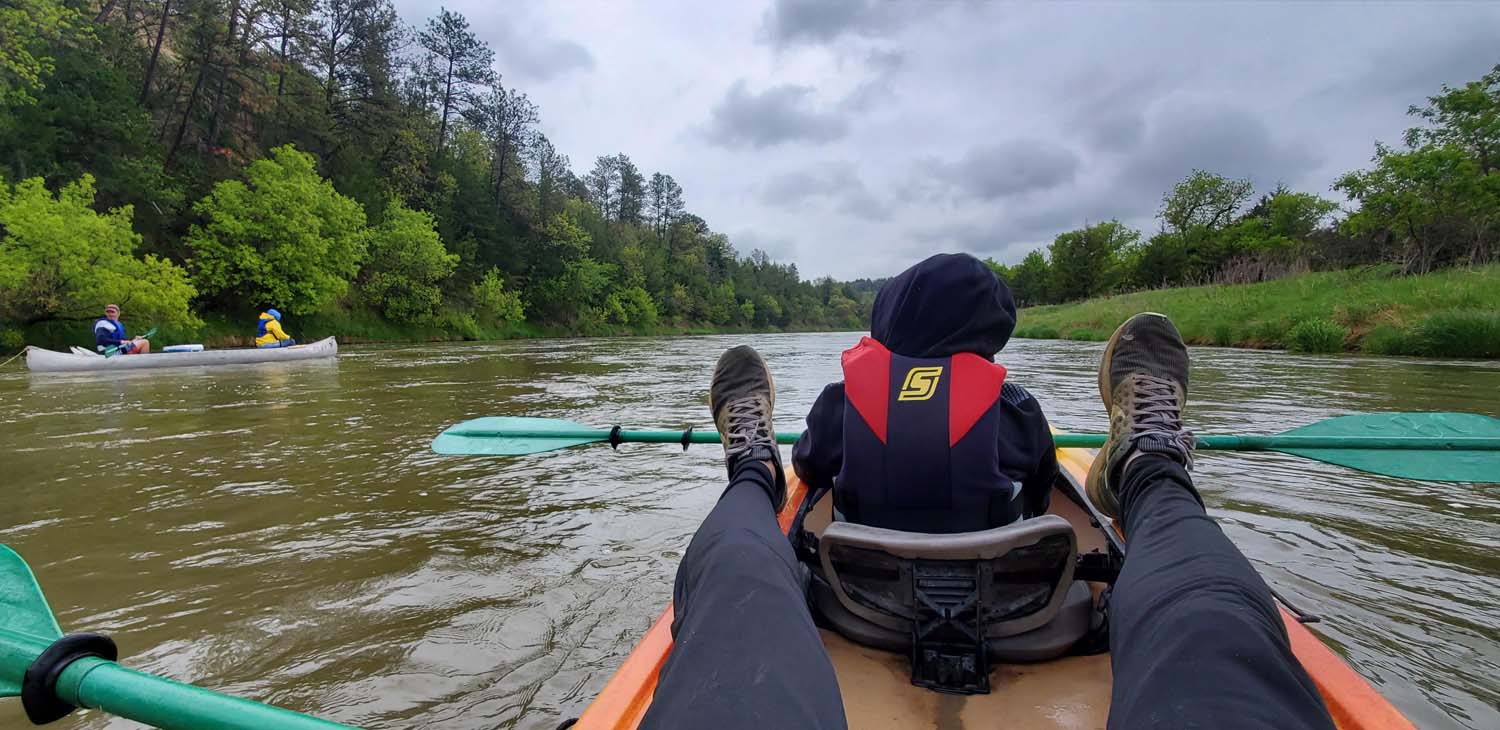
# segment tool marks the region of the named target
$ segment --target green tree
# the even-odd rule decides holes
[[[1111,292],[1120,284],[1122,274],[1120,262],[1121,252],[1139,242],[1140,234],[1115,220],[1110,220],[1058,235],[1049,248],[1050,274],[1048,290],[1052,298],[1059,301],[1070,301],[1098,296]]]
[[[0,6],[0,104],[25,104],[35,101],[33,94],[43,86],[55,63],[53,54],[61,50],[56,43],[69,35],[82,23],[81,14],[67,4],[53,0],[8,0]]]
[[[1344,227],[1350,234],[1388,242],[1386,246],[1401,261],[1403,273],[1424,273],[1467,253],[1469,261],[1482,262],[1492,255],[1500,221],[1500,174],[1482,174],[1478,161],[1459,147],[1451,145],[1400,152],[1378,145],[1374,169],[1349,173],[1338,180],[1334,187],[1360,203],[1360,209],[1345,220]]]
[[[654,301],[648,292],[638,286],[630,286],[611,293],[606,300],[605,309],[609,321],[616,324],[627,325],[648,330],[656,326],[659,320],[659,313]]]
[[[271,157],[253,162],[246,171],[247,181],[229,180],[220,183],[193,207],[203,222],[192,226],[185,242],[195,255],[191,263],[199,290],[228,304],[231,300],[242,310],[271,305],[293,313],[312,313],[346,293],[365,256],[370,234],[363,207],[338,192],[315,172],[313,158],[289,145],[271,150]]]
[[[1051,303],[1050,286],[1050,265],[1041,251],[1032,251],[1017,265],[1010,270],[1009,283],[1017,306],[1022,307]]]
[[[31,178],[12,187],[0,179],[0,319],[23,325],[56,320],[86,320],[96,318],[105,303],[118,303],[138,321],[148,321],[155,325],[197,326],[198,320],[188,308],[195,291],[185,271],[167,260],[150,255],[135,256],[141,238],[131,227],[132,208],[126,206],[101,214],[92,209],[95,193],[91,175],[63,186],[54,197],[39,178]]]
[[[430,213],[410,209],[394,199],[387,205],[381,225],[375,227],[369,240],[369,257],[364,270],[361,288],[368,300],[379,308],[386,317],[401,322],[425,322],[436,314],[442,302],[442,292],[438,284],[452,274],[458,262],[458,256],[447,252],[435,228],[435,222]]]
[[[1406,145],[1411,148],[1452,145],[1461,148],[1478,163],[1480,173],[1486,175],[1500,171],[1500,63],[1480,79],[1457,88],[1442,85],[1440,94],[1429,98],[1426,107],[1410,107],[1409,113],[1426,121],[1430,126],[1412,128],[1405,133]]]
[[[505,281],[498,270],[492,268],[478,281],[471,285],[470,295],[473,307],[485,324],[511,325],[523,321],[525,317],[525,309],[520,293],[505,290]]]
[[[493,52],[486,43],[475,36],[464,16],[442,8],[437,16],[429,20],[425,29],[418,33],[417,40],[427,53],[418,69],[418,75],[438,110],[439,118],[435,148],[441,153],[445,143],[450,119],[456,113],[468,108],[473,101],[477,88],[494,82]]]

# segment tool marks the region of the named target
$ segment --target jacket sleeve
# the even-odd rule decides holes
[[[1026,466],[1021,471],[1023,517],[1037,517],[1047,511],[1053,486],[1059,474],[1054,442],[1049,423],[1037,400],[1022,387],[1006,383],[1001,395],[1020,428],[1018,433],[1009,434],[1015,440],[1008,444],[1002,443],[1002,453],[1015,453],[1023,459]]]
[[[830,487],[842,468],[843,456],[843,436],[842,431],[845,401],[844,386],[841,381],[826,386],[813,405],[806,418],[807,429],[793,447],[793,464],[797,474],[811,488]]]
[[[277,341],[288,339],[288,335],[286,334],[277,320],[272,319],[267,322],[266,329],[267,333],[272,335]]]

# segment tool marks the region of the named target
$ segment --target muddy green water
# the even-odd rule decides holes
[[[749,340],[767,354],[780,384],[778,424],[793,430],[824,383],[838,377],[838,353],[856,340],[855,333],[658,339],[562,340],[426,347],[350,348],[335,362],[129,373],[105,380],[9,371],[0,376],[0,443],[4,447],[0,537],[31,562],[65,629],[103,631],[116,637],[128,665],[369,728],[550,728],[580,712],[660,611],[687,539],[718,494],[722,473],[715,448],[593,447],[507,460],[434,457],[429,439],[449,423],[481,415],[527,415],[660,427],[708,424],[706,389],[714,357],[727,346]],[[1203,455],[1197,475],[1212,514],[1280,591],[1326,619],[1316,630],[1421,727],[1493,729],[1500,720],[1500,486],[1424,484],[1370,477],[1284,456]],[[1451,410],[1500,415],[1500,367],[1493,363],[1435,362],[1196,349],[1190,423],[1201,432],[1266,433],[1353,411]],[[1017,340],[1002,359],[1062,429],[1097,431],[1105,426],[1092,384],[1098,344]],[[87,712],[52,727],[124,729],[135,724]],[[15,701],[0,701],[0,728],[27,728]]]

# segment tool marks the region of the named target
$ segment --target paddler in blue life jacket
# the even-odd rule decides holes
[[[281,313],[272,307],[259,315],[255,343],[258,348],[275,348],[295,345],[296,341],[283,330],[280,324]]]
[[[984,530],[1045,513],[1058,469],[1050,427],[1038,403],[1025,389],[1007,379],[1007,369],[993,360],[1015,329],[1016,313],[1010,289],[983,262],[967,254],[938,254],[919,263],[882,285],[873,305],[871,333],[842,355],[844,381],[826,386],[806,418],[807,429],[792,449],[796,472],[812,489],[831,488],[840,520],[912,532],[949,533]]]
[[[96,321],[93,328],[98,352],[103,353],[110,347],[118,347],[117,354],[149,354],[150,345],[148,340],[141,338],[131,338],[128,334],[125,323],[119,319],[120,309],[116,304],[107,304],[104,310],[104,317]]]

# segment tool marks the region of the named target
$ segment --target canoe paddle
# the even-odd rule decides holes
[[[268,730],[355,730],[350,726],[227,695],[125,668],[114,662],[116,651],[112,641],[95,633],[64,636],[29,566],[12,549],[0,544],[0,697],[21,696],[28,719],[38,725],[59,719],[78,707],[92,708],[167,730]]]
[[[104,357],[109,357],[118,352],[123,346],[121,345],[114,345],[105,348],[103,352]],[[157,328],[153,327],[143,334],[138,337],[141,339],[148,339],[157,333]]]
[[[1269,436],[1198,435],[1198,449],[1232,451],[1274,451],[1381,475],[1425,481],[1500,482],[1500,419],[1466,413],[1390,413],[1341,416]],[[510,456],[526,455],[593,443],[670,443],[683,445],[719,443],[719,435],[712,430],[660,431],[625,430],[618,427],[598,429],[559,419],[516,417],[487,417],[465,421],[448,428],[432,441],[432,450],[439,454]],[[1107,434],[1057,434],[1053,437],[1058,448],[1098,448],[1103,446]],[[782,432],[775,436],[780,444],[794,444],[799,434]]]

